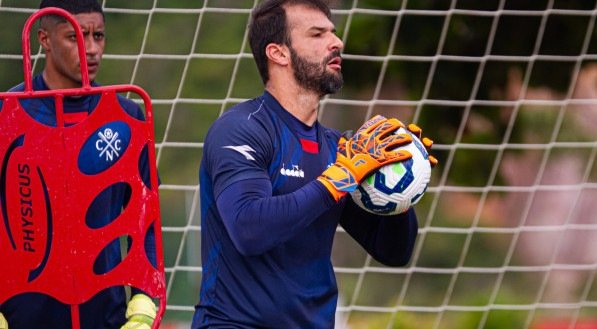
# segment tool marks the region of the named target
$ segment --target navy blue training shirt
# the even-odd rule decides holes
[[[347,197],[337,203],[323,185],[315,179],[328,167],[335,162],[339,132],[316,123],[311,127],[306,126],[283,108],[270,93],[266,92],[261,96],[237,105],[224,113],[211,127],[206,137],[200,172],[202,280],[200,296],[191,328],[333,328],[337,301],[337,285],[331,261],[332,242],[338,223],[374,257],[387,265],[405,265],[410,258],[417,231],[417,221],[413,210],[397,216],[376,216],[361,209]]]

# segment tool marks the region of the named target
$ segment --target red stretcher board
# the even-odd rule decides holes
[[[22,38],[25,91],[21,92],[1,92],[0,99],[4,102],[0,112],[0,253],[4,267],[0,274],[0,303],[22,293],[33,292],[46,294],[71,307],[73,328],[80,328],[78,306],[87,301],[100,291],[113,286],[129,286],[141,289],[153,298],[159,299],[158,313],[152,328],[158,328],[166,308],[165,280],[154,137],[153,114],[150,97],[142,88],[132,85],[123,85],[92,87],[89,81],[82,32],[74,16],[59,8],[44,8],[31,15],[24,26]],[[41,91],[32,91],[32,85],[29,32],[34,21],[44,15],[62,15],[74,26],[77,38],[82,80],[82,88]],[[131,190],[131,198],[121,214],[106,226],[99,228],[88,227],[85,214],[96,197],[107,188],[116,184],[127,184]],[[66,126],[62,100],[69,96],[82,96],[100,94],[100,101],[91,114],[75,125]],[[132,239],[132,246],[122,261],[108,273],[96,274],[93,269],[94,261],[110,242],[125,238]],[[50,127],[37,122],[23,110],[20,101],[39,97],[53,97],[56,109],[57,127]],[[118,156],[112,165],[99,172],[90,173],[79,167],[78,158],[85,143],[94,143],[105,153],[101,156],[114,157],[117,150]],[[145,121],[136,120],[123,110],[117,99],[118,93],[134,93],[143,100],[146,117]],[[155,231],[156,267],[151,264],[144,249],[144,239],[149,229]],[[150,178],[149,186],[144,183],[139,172],[139,158],[145,148],[148,155]],[[114,126],[130,130],[130,139],[126,145],[121,144]]]

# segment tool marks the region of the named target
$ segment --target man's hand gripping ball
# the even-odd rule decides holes
[[[143,294],[135,294],[131,299],[128,304],[125,316],[129,320],[120,329],[150,329],[156,316],[156,307],[151,298]]]
[[[408,134],[394,134],[397,129],[405,126],[398,119],[387,119],[383,116],[377,115],[368,121],[348,140],[341,138],[339,142],[336,162],[325,170],[318,178],[330,192],[337,201],[347,193],[355,190],[362,180],[371,173],[384,165],[409,159],[412,155],[408,151],[400,150],[400,146],[412,142],[412,137]]]

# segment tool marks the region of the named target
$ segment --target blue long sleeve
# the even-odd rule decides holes
[[[278,196],[271,196],[271,184],[265,179],[244,180],[231,185],[218,198],[217,204],[225,225],[236,248],[244,255],[258,255],[291,238],[334,204],[328,192],[317,182],[310,183],[292,193]],[[412,207],[408,212],[393,216],[380,216],[369,213],[361,209],[352,201],[347,201],[340,223],[353,238],[378,261],[389,266],[402,266],[408,263],[413,250],[418,228],[417,218]]]
[[[278,196],[272,196],[272,189],[270,181],[266,179],[255,179],[236,182],[225,189],[217,199],[217,206],[227,230],[235,246],[241,254],[248,256],[260,254],[289,239],[310,224],[335,203],[329,193],[322,184],[316,181],[311,182],[292,193]]]

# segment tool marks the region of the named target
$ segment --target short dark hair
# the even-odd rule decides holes
[[[290,35],[288,30],[286,14],[284,6],[302,5],[319,10],[325,14],[328,18],[331,18],[331,12],[327,0],[265,0],[255,7],[252,12],[248,36],[253,55],[255,61],[259,72],[264,83],[269,80],[269,74],[267,64],[267,57],[265,53],[266,46],[271,43],[290,45]]]
[[[84,13],[92,13],[96,12],[102,14],[102,17],[104,17],[102,6],[95,0],[42,0],[39,7],[40,9],[50,7],[55,7],[63,9],[68,12],[74,15]],[[41,17],[52,17],[61,21],[67,21],[63,17],[55,15]]]

